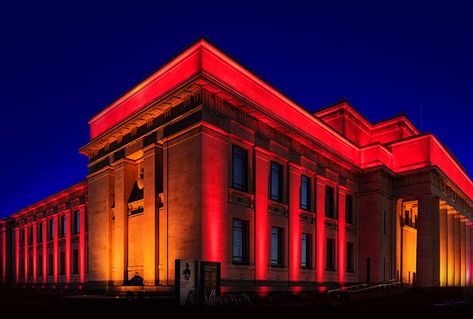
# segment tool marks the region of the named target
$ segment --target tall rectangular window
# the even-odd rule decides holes
[[[353,208],[353,196],[349,194],[346,195],[345,206],[345,219],[347,224],[352,224],[354,223]]]
[[[53,219],[49,219],[48,222],[48,240],[53,240],[54,238],[54,221]]]
[[[243,191],[247,191],[247,186],[248,158],[247,151],[240,147],[233,144],[232,149],[232,187],[239,190]]]
[[[335,270],[335,240],[331,238],[327,238],[326,243],[326,270],[333,271]]]
[[[284,241],[283,236],[283,229],[278,227],[272,227],[271,230],[271,264],[272,266],[281,267],[284,265],[283,261],[284,257],[283,252],[283,245]]]
[[[325,195],[325,216],[331,218],[335,218],[334,199],[334,188],[330,187],[331,186],[326,186]]]
[[[73,251],[72,260],[72,273],[74,274],[78,274],[79,272],[79,251],[78,249],[74,249]]]
[[[61,215],[59,221],[60,226],[59,233],[59,237],[65,237],[66,235],[67,222],[66,215]]]
[[[80,232],[80,211],[75,211],[73,215],[73,234],[79,234]]]
[[[44,223],[40,222],[37,227],[37,241],[38,243],[42,243],[43,241],[43,224]]]
[[[233,222],[233,263],[238,264],[248,264],[249,232],[248,221],[238,219],[234,219]]]
[[[54,272],[54,258],[53,253],[49,253],[48,258],[48,276],[52,276]]]
[[[43,275],[43,255],[41,254],[38,255],[37,264],[37,275],[40,277],[44,276]]]
[[[311,179],[305,175],[301,175],[300,197],[300,208],[305,210],[309,210],[310,208],[310,201],[311,183]]]
[[[352,242],[347,242],[347,254],[346,261],[347,263],[346,268],[347,272],[354,272],[354,243]]]
[[[301,267],[304,268],[310,268],[311,266],[311,238],[310,234],[302,233],[301,244]]]
[[[270,179],[270,199],[273,200],[278,201],[282,201],[282,194],[283,174],[283,170],[282,165],[279,164],[275,162],[271,162]]]
[[[60,258],[59,269],[60,275],[64,275],[65,273],[65,252],[63,251],[61,252],[60,253]]]

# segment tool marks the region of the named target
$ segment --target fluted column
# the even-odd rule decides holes
[[[53,255],[54,265],[54,283],[58,284],[59,268],[59,237],[59,219],[57,213],[53,218],[54,223],[54,227],[53,238],[54,236],[53,243],[54,251]]]
[[[466,286],[466,220],[463,216],[460,220],[461,224],[460,223],[461,235],[460,233],[461,238],[460,242],[461,248],[461,282],[461,286]]]
[[[71,212],[72,211],[68,210],[65,215],[66,226],[65,241],[65,269],[66,281],[68,284],[71,280],[71,223]]]
[[[30,226],[26,225],[23,227],[24,231],[24,244],[23,248],[24,272],[24,283],[28,283],[28,273],[29,261],[28,256],[29,258],[28,250],[29,246],[28,239],[29,227]]]
[[[338,191],[338,197],[337,195],[338,201],[338,267],[339,283],[345,283],[346,279],[345,277],[346,273],[346,260],[347,256],[346,245],[346,219],[345,221],[346,209],[345,203],[346,199],[346,190],[339,188]]]
[[[80,282],[85,284],[86,278],[86,257],[87,253],[86,251],[87,247],[86,242],[86,234],[87,230],[86,217],[85,205],[82,205],[79,209],[79,215],[80,213],[79,220],[80,220],[79,225],[79,264]]]
[[[460,213],[459,215],[457,211],[454,218],[455,236],[455,248],[454,246],[455,252],[455,286],[460,286],[461,284],[461,230]]]
[[[447,247],[447,272],[448,272],[447,276],[447,280],[448,286],[455,286],[455,226],[455,221],[454,217],[456,212],[450,207],[447,210],[447,228],[448,232],[447,237],[448,242]]]
[[[20,228],[18,227],[16,227],[14,231],[15,235],[15,280],[16,284],[19,284],[20,282]]]
[[[259,148],[255,148],[255,231],[255,252],[256,280],[266,280],[267,276],[269,261],[269,232],[268,199],[269,164],[269,160],[268,156],[264,150]]]
[[[448,216],[446,208],[441,208],[440,211],[440,286],[447,286],[448,280],[448,264],[447,260],[448,244],[448,233],[447,220]]]
[[[289,163],[289,280],[295,282],[299,281],[301,262],[301,247],[300,216],[300,197],[301,173],[299,167],[292,163]]]
[[[37,255],[37,230],[38,224],[39,223],[35,222],[33,224],[33,230],[32,228],[33,234],[32,233],[33,238],[33,242],[32,240],[33,248],[32,252],[33,254],[33,281],[34,283],[38,283],[37,264],[38,264]]]
[[[466,280],[465,285],[470,287],[471,283],[471,221],[467,220],[465,224],[465,230],[466,228],[465,237],[465,251],[466,257],[465,261],[466,267]]]
[[[418,197],[419,212],[418,223],[418,237],[417,262],[416,285],[423,287],[436,287],[440,286],[440,253],[439,210],[439,198],[434,196],[431,194],[423,194]]]

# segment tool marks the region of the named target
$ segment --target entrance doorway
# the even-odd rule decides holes
[[[398,256],[398,271],[400,274],[400,282],[411,285],[415,284],[417,255],[417,232],[418,210],[418,204],[417,200],[412,200],[410,201],[403,201],[397,216],[398,220],[397,252]]]

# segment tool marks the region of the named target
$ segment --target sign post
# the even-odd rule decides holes
[[[196,293],[196,284],[197,280],[196,271],[196,262],[188,260],[176,259],[175,262],[175,284],[177,300],[180,305],[191,305],[196,304],[197,300]]]

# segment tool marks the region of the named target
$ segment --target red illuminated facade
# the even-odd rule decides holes
[[[63,284],[84,283],[91,288],[107,288],[139,284],[152,289],[174,286],[174,259],[206,260],[222,262],[222,285],[267,291],[277,287],[298,291],[331,284],[396,281],[423,286],[470,286],[473,263],[472,233],[473,183],[466,173],[434,135],[420,133],[405,116],[371,124],[346,101],[310,114],[206,41],[200,40],[90,120],[91,141],[80,150],[89,159],[87,180],[21,211],[0,222],[1,271],[2,281],[20,284]],[[80,213],[80,232],[73,231],[75,211]],[[45,236],[40,244],[37,239],[40,223]],[[50,220],[54,223],[52,238],[48,232]]]

